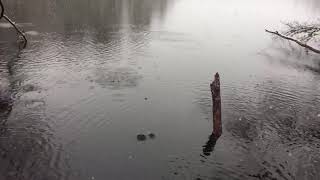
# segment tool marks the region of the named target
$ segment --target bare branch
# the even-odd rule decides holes
[[[265,31],[272,34],[276,35],[287,40],[292,41],[303,47],[316,53],[320,54],[320,50],[312,47],[308,45],[307,44],[295,39],[289,37],[281,34],[277,31],[271,31],[266,29]]]
[[[4,14],[4,7],[1,0],[0,0],[0,4],[1,10],[0,19],[3,18],[9,22],[21,36],[22,37],[24,41],[23,48],[25,48],[27,44],[27,40],[25,35],[16,25],[9,17]]]
[[[293,22],[291,23],[284,23],[288,28],[288,30],[283,34],[290,36],[294,36],[301,41],[305,43],[312,40],[312,39],[316,39],[317,36],[320,35],[320,24],[318,23],[305,23]]]
[[[10,18],[5,15],[3,15],[3,18],[7,20],[15,29],[23,38],[24,40],[24,44],[23,48],[25,48],[27,44],[27,40],[24,33],[16,26],[14,22],[10,20]]]
[[[4,13],[4,7],[1,0],[0,1],[0,9],[1,7],[0,19],[3,17]]]

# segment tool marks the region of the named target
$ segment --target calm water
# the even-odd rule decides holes
[[[311,21],[320,17],[320,4],[318,0],[222,0],[27,0],[4,0],[8,15],[23,27],[28,36],[29,43],[26,49],[19,50],[16,43],[16,32],[2,20],[0,24],[0,104],[1,108],[0,145],[0,179],[15,180],[79,180],[184,179],[279,179],[316,180],[320,178],[320,57],[306,52],[293,44],[272,38],[264,29],[281,29],[283,21]],[[210,156],[204,156],[201,150],[212,130],[211,96],[209,86],[215,72],[219,72],[221,77],[223,134],[217,142]],[[156,138],[149,138],[145,141],[137,141],[137,134],[153,132]]]

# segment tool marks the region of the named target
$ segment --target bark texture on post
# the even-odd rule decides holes
[[[215,76],[214,80],[210,85],[212,96],[212,100],[213,104],[212,108],[213,116],[213,133],[216,138],[220,137],[222,133],[221,113],[221,104],[220,85],[220,78],[218,73],[216,73]]]
[[[212,97],[213,106],[212,104],[213,122],[213,131],[205,145],[203,147],[203,153],[205,156],[209,156],[213,151],[217,141],[220,136],[221,136],[222,132],[221,113],[221,104],[220,85],[220,78],[218,73],[216,73],[215,76],[214,80],[210,85]]]

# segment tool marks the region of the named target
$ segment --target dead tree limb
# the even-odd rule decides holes
[[[214,80],[210,85],[212,96],[212,100],[213,104],[212,108],[213,116],[213,133],[216,138],[218,138],[221,136],[222,132],[221,113],[221,104],[220,85],[220,78],[218,73],[215,74],[215,78]]]
[[[276,35],[282,38],[287,40],[292,41],[305,48],[312,51],[313,52],[318,53],[316,54],[320,54],[320,50],[317,49],[308,45],[305,43],[301,42],[297,40],[286,36],[281,34],[277,31],[271,31],[266,29],[265,31],[272,34]]]
[[[215,76],[214,80],[210,85],[211,92],[212,96],[212,100],[213,106],[212,104],[213,122],[213,130],[210,136],[209,135],[209,139],[203,147],[203,153],[205,156],[209,156],[213,151],[217,141],[221,135],[222,133],[221,113],[221,104],[220,85],[220,78],[218,73],[216,73]]]
[[[4,13],[4,7],[1,0],[0,1],[0,9],[1,7],[0,19],[3,17]]]
[[[25,48],[27,44],[27,40],[25,35],[16,25],[9,17],[4,14],[4,12],[5,10],[1,0],[0,0],[0,4],[1,10],[0,19],[4,18],[6,20],[11,24],[20,35],[23,39],[23,48]]]
[[[15,24],[11,19],[10,21],[10,18],[5,15],[3,15],[3,18],[7,20],[15,29],[22,37],[24,41],[23,48],[25,48],[27,44],[27,40],[25,35]]]
[[[308,43],[306,42],[313,40],[318,40],[316,39],[320,34],[320,26],[319,22],[307,23],[292,22],[290,23],[283,23],[287,26],[287,30],[284,33],[284,35],[291,36],[291,37],[296,36],[300,42]]]

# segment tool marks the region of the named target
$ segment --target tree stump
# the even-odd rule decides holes
[[[214,80],[210,85],[212,97],[212,101],[213,105],[212,104],[213,120],[213,133],[216,138],[218,138],[221,136],[222,132],[221,113],[221,104],[220,85],[220,78],[218,73],[216,73],[215,76]]]

